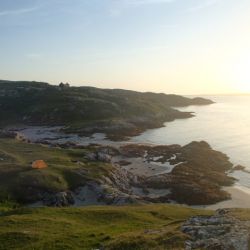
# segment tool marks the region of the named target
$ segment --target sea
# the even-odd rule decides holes
[[[241,96],[229,95],[226,96],[220,95],[214,96],[202,96],[206,98],[213,100],[215,103],[211,105],[201,106],[190,106],[176,109],[182,111],[193,112],[195,116],[193,118],[185,119],[179,119],[172,122],[165,123],[165,127],[148,130],[142,134],[131,139],[132,142],[139,143],[164,144],[176,144],[185,145],[193,141],[199,141],[203,140],[209,143],[214,149],[222,152],[228,155],[232,163],[236,165],[240,164],[246,167],[246,169],[250,171],[250,95],[239,95]],[[236,185],[243,188],[246,191],[250,193],[250,174],[242,171],[236,171],[231,175],[238,179]]]

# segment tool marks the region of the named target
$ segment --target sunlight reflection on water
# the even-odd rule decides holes
[[[205,140],[215,149],[226,153],[234,164],[241,164],[245,166],[250,170],[250,96],[206,96],[206,97],[216,102],[215,104],[206,106],[192,106],[178,109],[182,111],[190,111],[195,112],[196,117],[188,119],[178,120],[173,122],[165,123],[166,127],[149,130],[139,136],[133,138],[132,142],[140,142],[158,144],[179,144],[184,145],[195,140]],[[245,174],[237,174],[241,184],[250,188],[250,175],[243,173]]]

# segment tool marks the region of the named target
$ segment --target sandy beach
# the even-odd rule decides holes
[[[236,185],[232,187],[228,187],[224,188],[224,190],[230,193],[233,199],[225,201],[217,203],[218,204],[210,205],[205,207],[206,209],[210,209],[214,210],[222,208],[250,208],[250,194],[247,190],[249,189],[239,186]]]

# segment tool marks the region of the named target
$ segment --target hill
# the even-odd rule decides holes
[[[19,124],[32,125],[60,125],[68,127],[65,131],[70,132],[76,132],[80,134],[91,134],[97,132],[103,132],[113,139],[115,138],[135,135],[149,128],[154,128],[162,126],[164,122],[180,118],[185,118],[192,117],[191,112],[180,112],[173,107],[193,105],[206,105],[214,102],[201,98],[196,98],[192,99],[176,95],[157,94],[148,92],[144,93],[118,89],[100,89],[92,87],[71,87],[66,84],[55,86],[40,82],[14,82],[1,80],[0,83],[0,116],[5,118],[0,120],[2,126]]]

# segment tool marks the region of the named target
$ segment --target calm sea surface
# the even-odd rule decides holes
[[[132,141],[137,142],[159,144],[179,144],[184,145],[192,141],[197,140],[195,141],[205,140],[215,149],[226,153],[234,164],[241,164],[247,167],[250,172],[250,96],[207,96],[204,98],[209,98],[216,102],[215,104],[204,106],[191,106],[183,108],[177,108],[182,111],[190,111],[194,112],[196,116],[194,118],[178,120],[173,122],[165,123],[166,127],[158,129],[149,130],[139,136],[133,138]],[[238,185],[248,187],[250,193],[250,174],[239,171],[232,175],[239,179]]]

